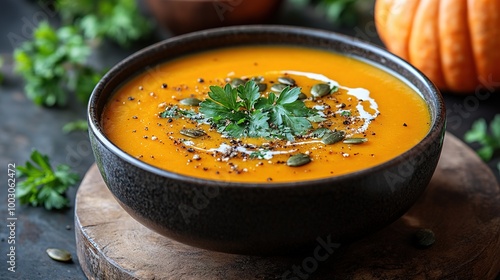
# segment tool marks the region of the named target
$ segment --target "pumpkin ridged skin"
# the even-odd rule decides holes
[[[482,84],[488,88],[499,87],[500,81],[500,0],[377,0],[375,7],[375,21],[378,33],[388,50],[408,61],[423,72],[442,90],[456,93],[471,94]]]
[[[474,55],[478,74],[480,79],[484,83],[498,87],[500,82],[500,0],[468,0],[469,18],[469,22],[471,33],[471,39],[474,50]]]
[[[438,25],[437,19],[439,14],[439,1],[433,0],[421,0],[417,8],[414,18],[412,30],[409,43],[409,62],[426,74],[440,88],[444,88],[445,84],[441,66],[441,58],[439,46],[436,42],[439,42]]]
[[[465,88],[474,90],[477,84],[477,80],[470,77],[477,77],[476,67],[473,54],[468,25],[467,18],[467,1],[455,1],[454,2],[448,1],[440,1],[439,30],[440,45],[441,53],[441,58],[442,70],[446,86],[450,90],[456,92],[460,91]]]

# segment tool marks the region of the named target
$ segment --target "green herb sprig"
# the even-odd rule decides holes
[[[338,26],[354,26],[360,19],[363,12],[370,9],[369,8],[375,0],[291,0],[291,3],[299,7],[309,5],[313,6],[317,11],[325,16],[327,20]]]
[[[210,86],[209,98],[200,103],[200,107],[199,111],[218,131],[224,135],[235,138],[247,137],[256,138],[274,138],[285,139],[293,141],[295,136],[305,134],[312,126],[311,121],[321,121],[316,111],[305,106],[304,102],[298,100],[301,89],[297,87],[293,88],[287,87],[277,96],[274,92],[270,92],[267,97],[261,96],[258,85],[254,81],[250,80],[245,84],[234,88],[228,84],[223,88],[219,86]]]
[[[66,165],[58,165],[55,170],[51,166],[48,156],[42,154],[36,150],[33,150],[30,157],[31,161],[27,161],[25,166],[17,166],[18,178],[25,178],[25,180],[18,183],[17,191],[17,195],[21,204],[28,204],[32,206],[39,206],[43,205],[47,210],[65,208],[70,204],[65,194],[68,188],[76,183],[80,179],[77,174],[70,172],[70,167]]]
[[[469,143],[473,143],[478,142],[481,146],[481,148],[477,150],[478,155],[485,161],[491,160],[496,150],[500,150],[500,113],[493,118],[489,125],[489,130],[491,134],[488,131],[488,124],[484,119],[480,119],[474,122],[471,129],[464,135],[464,140]]]
[[[89,57],[91,49],[86,43],[84,39],[79,33],[78,29],[73,26],[66,26],[56,29],[52,28],[47,22],[43,22],[35,29],[32,41],[27,41],[14,50],[15,71],[23,76],[25,83],[25,90],[28,97],[36,104],[50,107],[55,106],[64,106],[68,101],[68,91],[74,91],[82,102],[86,103],[93,88],[101,76],[99,72],[86,65],[87,58]]]
[[[86,119],[81,119],[66,123],[62,128],[62,131],[65,133],[69,133],[77,131],[88,131],[88,123]]]
[[[83,32],[87,38],[94,39],[107,38],[117,43],[122,47],[129,47],[133,42],[146,37],[152,33],[153,27],[152,22],[140,14],[136,0],[103,0],[99,1],[87,0],[61,0],[56,2],[56,7],[59,12],[64,23],[77,25]]]

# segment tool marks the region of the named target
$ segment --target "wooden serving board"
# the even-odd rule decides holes
[[[464,144],[449,133],[446,137],[441,160],[428,188],[421,198],[402,218],[380,231],[352,244],[345,244],[328,253],[323,247],[320,256],[314,253],[314,247],[311,252],[302,256],[278,257],[261,257],[227,254],[203,250],[178,243],[149,230],[134,220],[119,206],[105,186],[95,165],[89,170],[76,195],[75,225],[78,258],[83,270],[89,279],[330,279],[494,279],[500,272],[500,188],[489,168]],[[412,238],[417,228],[431,228],[436,236],[436,243],[425,250],[413,246]]]

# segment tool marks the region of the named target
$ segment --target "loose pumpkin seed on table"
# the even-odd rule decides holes
[[[62,262],[69,262],[72,258],[71,253],[66,250],[62,249],[52,248],[48,248],[46,251],[46,252],[51,259]]]
[[[428,247],[434,244],[436,240],[435,239],[435,235],[433,231],[429,229],[418,229],[414,234],[414,236],[415,242],[418,247]]]

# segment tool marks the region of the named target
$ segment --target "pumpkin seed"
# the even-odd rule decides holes
[[[279,83],[290,86],[295,86],[296,84],[295,80],[291,78],[287,77],[279,77],[278,80]]]
[[[205,135],[206,134],[203,130],[199,129],[181,129],[180,132],[183,135],[193,138],[197,138]]]
[[[348,139],[344,139],[343,143],[348,144],[361,144],[366,142],[369,140],[366,138],[346,138]]]
[[[315,130],[311,133],[311,137],[316,138],[320,138],[324,136],[327,132],[330,132],[330,129],[326,128],[319,128]]]
[[[264,77],[260,76],[254,76],[256,77],[252,77],[251,80],[257,83],[262,83],[264,81]]]
[[[299,96],[298,94],[298,99],[301,100],[307,99],[307,96],[302,92],[300,92]]]
[[[311,92],[312,96],[316,98],[325,96],[329,94],[330,92],[330,87],[328,84],[320,83],[321,84],[316,84],[311,88]]]
[[[259,87],[259,92],[263,92],[266,91],[267,87],[267,84],[263,83],[257,83],[258,89]]]
[[[283,84],[275,84],[271,86],[270,90],[276,93],[281,93],[287,86]]]
[[[195,106],[199,106],[199,105],[202,101],[196,98],[185,98],[180,101],[180,104],[184,105]]]
[[[71,260],[72,258],[71,254],[67,251],[62,249],[50,248],[46,250],[46,252],[51,259],[62,262],[67,262]]]
[[[345,132],[343,131],[338,131],[334,130],[336,131],[332,131],[325,133],[321,140],[324,144],[328,145],[336,143],[342,140],[345,136]]]
[[[415,232],[414,237],[416,244],[420,247],[428,247],[435,243],[435,235],[432,230],[428,229],[420,229]]]
[[[291,167],[297,167],[302,166],[311,162],[311,158],[307,155],[302,153],[300,153],[290,157],[287,161],[287,165]]]
[[[238,78],[233,78],[230,83],[230,85],[234,88],[238,87],[240,85],[244,85],[245,83],[242,79]]]

